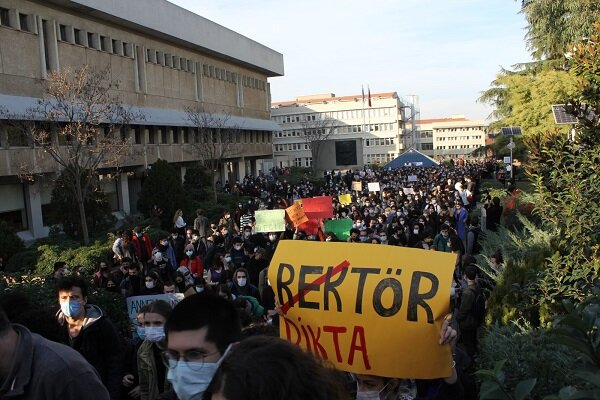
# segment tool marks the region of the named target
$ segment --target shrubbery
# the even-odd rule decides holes
[[[6,222],[0,220],[0,256],[3,260],[3,264],[6,265],[10,260],[13,255],[20,251],[24,248],[24,243],[16,233],[16,231],[9,226]]]

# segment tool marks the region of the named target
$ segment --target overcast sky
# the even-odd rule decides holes
[[[417,94],[422,119],[462,114],[472,119],[486,118],[491,111],[490,107],[476,102],[480,92],[488,88],[501,66],[508,68],[514,64],[531,60],[524,41],[525,20],[519,12],[521,2],[512,0],[322,0],[292,1],[288,0],[171,0],[172,2],[261,43],[283,54],[284,58],[285,76],[270,78],[272,101],[293,100],[296,96],[320,93],[334,93],[339,96],[360,94],[362,85],[370,87],[371,93],[396,91],[402,98]]]

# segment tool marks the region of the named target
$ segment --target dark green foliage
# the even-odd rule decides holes
[[[64,232],[71,238],[82,239],[81,219],[78,211],[78,205],[74,193],[71,191],[75,184],[69,181],[73,179],[71,174],[62,173],[56,181],[51,196],[51,203],[45,224],[53,225],[60,224]],[[113,226],[115,219],[111,213],[111,209],[105,194],[101,189],[97,179],[90,185],[84,205],[86,213],[86,218],[90,237],[96,237],[105,232]],[[84,180],[87,176],[82,176],[82,181],[85,184]],[[65,210],[70,210],[70,212],[65,212]]]
[[[491,147],[493,150],[495,159],[502,159],[506,156],[510,156],[510,149],[507,147],[510,142],[510,138],[505,136],[501,133],[494,138],[494,142]],[[528,156],[527,153],[528,151],[523,142],[523,138],[521,136],[517,136],[512,139],[516,147],[513,150],[513,158],[522,162],[526,161]]]
[[[503,377],[502,384],[512,394],[519,383],[533,377],[537,378],[537,382],[531,393],[531,398],[540,399],[547,395],[555,393],[561,388],[573,380],[573,371],[580,363],[578,357],[568,348],[554,342],[552,336],[547,329],[533,329],[528,326],[513,325],[501,327],[496,325],[488,328],[480,344],[480,361],[479,368],[485,370],[494,370],[499,360],[505,360],[505,364],[501,368]],[[487,397],[482,394],[491,388],[488,384],[481,387],[481,398],[502,398],[500,397]],[[496,381],[495,377],[490,376],[483,373],[481,377],[490,382]],[[505,398],[518,398],[514,396]]]
[[[148,173],[148,176],[144,179],[137,206],[140,211],[146,216],[159,219],[163,229],[170,230],[173,225],[173,217],[176,210],[181,209],[185,210],[189,208],[190,201],[188,195],[184,190],[183,186],[175,168],[166,161],[162,160],[158,160],[152,166]],[[184,218],[191,218],[191,214],[184,214]],[[158,208],[161,212],[157,212]]]
[[[14,254],[20,251],[24,248],[24,243],[16,233],[16,231],[9,226],[6,222],[0,220],[0,256],[3,260],[3,264],[6,265]]]
[[[211,176],[206,172],[205,168],[199,167],[187,168],[184,179],[184,186],[185,190],[191,197],[195,201],[201,201],[206,200],[210,197],[212,188],[210,180]]]
[[[112,258],[112,242],[110,241],[97,241],[88,246],[73,245],[72,243],[58,244],[47,244],[38,246],[39,257],[36,265],[35,274],[38,276],[46,276],[52,273],[54,263],[58,261],[65,261],[70,266],[81,266],[90,275],[94,272],[100,261],[110,261]]]
[[[17,253],[9,260],[5,267],[5,271],[9,273],[18,272],[34,271],[36,267],[38,256],[39,258],[39,253],[35,247],[30,249],[24,250]]]

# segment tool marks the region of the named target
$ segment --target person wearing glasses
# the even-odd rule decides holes
[[[221,362],[233,344],[241,339],[241,325],[238,314],[232,303],[227,300],[208,293],[200,293],[185,298],[175,307],[164,325],[166,349],[161,352],[163,361],[167,369],[167,378],[174,389],[161,395],[158,399],[196,400],[201,399]]]
[[[169,389],[169,384],[166,378],[167,372],[161,356],[162,346],[165,336],[164,326],[166,321],[172,312],[172,308],[170,304],[163,300],[158,300],[148,305],[143,317],[144,327],[145,339],[139,348],[137,354],[137,361],[140,391],[140,399],[145,400],[153,400],[162,393]]]

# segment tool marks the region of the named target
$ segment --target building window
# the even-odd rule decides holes
[[[8,27],[10,27],[10,21],[9,14],[9,10],[5,8],[0,8],[0,25]]]
[[[148,126],[148,144],[155,144],[155,130],[154,126],[150,126],[149,128]]]
[[[179,143],[179,131],[177,127],[174,127],[172,131],[173,131],[173,143],[175,144]]]
[[[92,33],[88,32],[87,35],[88,47],[92,48],[97,49],[95,41],[94,33]]]
[[[135,126],[134,129],[134,138],[135,144],[142,144],[142,139],[141,130],[140,126]]]
[[[14,147],[28,147],[28,141],[25,133],[16,127],[7,127],[6,131],[7,133],[7,137],[9,146]]]
[[[183,134],[183,143],[189,143],[189,132],[188,128],[182,128]]]
[[[167,142],[167,135],[166,128],[162,127],[164,128],[161,128],[161,139],[160,143],[162,144],[166,144]]]
[[[67,42],[67,26],[62,24],[59,24],[59,40],[65,42]]]
[[[74,29],[74,35],[75,43],[82,46],[84,45],[84,41],[82,32],[78,29]]]
[[[31,32],[31,28],[29,24],[29,19],[27,14],[25,14],[19,13],[19,16],[20,28],[22,31]]]
[[[123,50],[123,55],[127,57],[132,57],[132,45],[126,42],[122,42]]]

